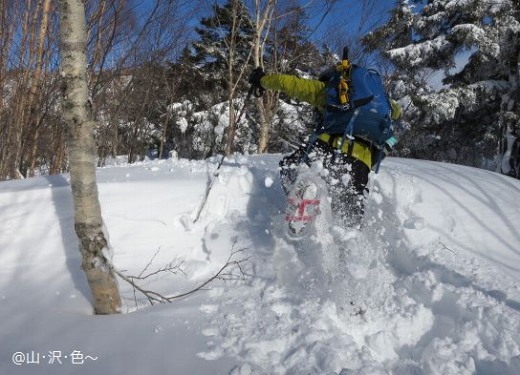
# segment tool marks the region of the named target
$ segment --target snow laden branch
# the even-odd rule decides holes
[[[203,282],[189,291],[174,295],[166,295],[143,287],[141,282],[146,280],[153,276],[163,275],[169,273],[175,275],[179,273],[185,273],[182,269],[183,261],[173,261],[162,267],[153,271],[149,271],[150,268],[159,251],[157,251],[142,271],[137,276],[127,275],[122,271],[114,269],[115,274],[126,282],[131,285],[134,291],[134,300],[137,306],[137,299],[136,294],[139,293],[143,295],[152,306],[156,303],[170,303],[174,300],[187,296],[201,290],[205,290],[208,285],[217,280],[243,280],[247,275],[243,267],[250,257],[241,256],[248,248],[237,248],[237,239],[235,237],[230,254],[223,266],[216,271],[213,275]]]
[[[485,97],[488,101],[497,99],[501,91],[508,87],[508,81],[487,80],[464,86],[443,90],[437,93],[418,96],[415,99],[415,101],[425,107],[424,119],[431,123],[438,124],[453,120],[458,110],[463,107],[467,110],[472,110],[481,102],[476,99],[479,95]]]

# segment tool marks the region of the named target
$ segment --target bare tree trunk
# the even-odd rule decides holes
[[[5,67],[4,64],[4,60],[7,55],[5,52],[7,50],[6,46],[8,45],[8,38],[5,37],[5,31],[6,27],[5,22],[5,0],[0,0],[0,87],[4,88],[4,71]],[[4,100],[3,95],[0,95],[0,114],[2,113],[4,105]]]
[[[121,302],[118,285],[111,263],[111,249],[106,236],[102,219],[96,181],[95,168],[96,149],[93,132],[95,123],[92,119],[91,106],[88,95],[86,64],[86,25],[84,4],[83,0],[60,0],[61,67],[63,80],[63,116],[69,128],[69,154],[74,210],[75,229],[79,240],[82,257],[82,267],[85,272],[94,301],[95,314],[111,314],[120,312]]]
[[[255,0],[255,30],[255,36],[253,44],[254,53],[253,54],[254,62],[256,67],[263,66],[263,48],[266,36],[271,24],[272,17],[277,1],[278,0],[268,0],[262,5],[262,0]],[[270,129],[270,124],[274,110],[272,100],[273,94],[267,93],[268,97],[267,104],[264,100],[264,98],[257,98],[256,103],[259,113],[259,118],[260,136],[258,148],[259,153],[266,153],[268,150],[268,145]]]
[[[102,0],[100,6],[97,25],[97,33],[92,64],[96,68],[100,62],[102,58],[103,48],[103,19],[105,14],[106,6],[106,0]]]
[[[235,112],[233,106],[236,88],[234,82],[234,77],[233,70],[235,62],[236,36],[239,27],[238,12],[236,2],[233,2],[233,13],[232,15],[233,19],[229,44],[228,65],[228,96],[229,108],[228,112],[229,116],[229,122],[227,132],[227,139],[225,149],[225,155],[230,156],[232,151],[237,125],[235,119]]]
[[[162,132],[159,150],[159,155],[157,156],[161,159],[163,158],[164,148],[164,147],[166,140],[167,132],[169,121],[169,116],[168,109],[165,114],[165,119]]]
[[[9,174],[12,179],[25,178],[20,170],[22,155],[23,144],[22,144],[24,129],[24,120],[26,112],[24,98],[26,94],[25,87],[29,79],[29,68],[19,74],[18,78],[15,102],[16,103],[14,121],[12,121],[9,140]],[[28,67],[30,65],[31,53],[30,42],[31,38],[30,33],[31,24],[30,19],[31,2],[29,0],[24,16],[24,20],[21,29],[21,39],[19,57],[20,66],[24,66],[24,62],[27,54],[29,57]]]
[[[61,129],[57,128],[53,130],[53,138],[52,136],[53,143],[52,148],[54,151],[53,157],[51,160],[50,165],[49,174],[54,175],[62,173],[66,170],[66,145],[65,132]]]
[[[228,114],[229,118],[229,122],[227,134],[227,140],[225,150],[225,155],[230,156],[232,152],[233,148],[233,144],[235,137],[237,124],[236,121],[235,110],[233,106],[235,93],[234,90],[230,89],[228,97],[229,105]]]
[[[33,177],[36,164],[38,146],[39,130],[36,105],[36,100],[39,93],[38,92],[39,85],[44,63],[43,59],[45,39],[47,33],[51,8],[51,0],[45,0],[43,4],[42,14],[42,18],[38,41],[37,55],[36,58],[37,59],[30,90],[28,103],[29,111],[29,120],[32,125],[31,134],[29,143],[31,148],[30,152],[28,177]]]
[[[8,148],[8,142],[10,133],[7,124],[7,117],[5,114],[6,110],[4,104],[4,100],[3,95],[0,95],[0,170],[0,180],[5,178],[9,175],[6,170],[6,164]],[[0,88],[3,88],[5,84],[5,73],[7,70],[5,65],[5,61],[7,57],[7,51],[9,47],[9,32],[6,32],[8,29],[5,16],[6,12],[5,4],[5,0],[0,0]]]
[[[257,99],[257,108],[259,109],[260,123],[260,133],[259,146],[258,153],[268,153],[268,148],[270,136],[270,128],[278,103],[277,105],[279,94],[280,93],[271,91],[272,92],[266,92],[263,97]]]

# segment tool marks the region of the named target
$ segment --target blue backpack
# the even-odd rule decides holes
[[[327,133],[333,135],[343,134],[345,138],[352,140],[356,138],[366,141],[380,149],[393,137],[391,113],[391,106],[380,75],[374,70],[355,65],[350,65],[343,71],[334,69],[329,71],[321,80],[326,80],[326,103],[322,123],[317,129],[317,134]],[[346,92],[342,92],[342,83],[344,88]]]

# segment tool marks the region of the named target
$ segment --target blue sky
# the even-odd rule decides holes
[[[331,0],[278,0],[279,6],[287,5],[303,5],[309,17],[309,29],[308,38],[320,47],[325,43],[336,52],[340,53],[344,45],[352,46],[352,57],[356,56],[355,43],[370,30],[384,22],[389,17],[389,12],[396,3],[396,0],[339,0],[331,8],[330,4]],[[180,0],[184,5],[182,9],[191,13],[196,5],[195,14],[190,14],[190,25],[194,27],[198,26],[200,19],[211,14],[211,8],[215,0],[204,0],[200,1]],[[153,0],[133,0],[137,8],[142,10],[143,15],[151,10],[156,1]],[[219,4],[223,4],[228,0],[217,0]],[[245,4],[250,4],[253,0],[244,0]]]
[[[310,19],[311,29],[316,28],[310,39],[318,45],[325,43],[334,51],[340,54],[344,46],[347,45],[351,48],[351,58],[354,62],[373,65],[375,61],[366,61],[366,55],[363,54],[359,45],[360,38],[386,21],[389,17],[390,11],[396,4],[396,0],[339,0],[328,12],[322,21],[325,8],[322,0],[322,7],[316,6],[316,15]]]
[[[340,0],[335,4],[327,15],[323,23],[325,28],[331,25],[338,25],[340,31],[356,33],[362,31],[366,31],[374,26],[379,24],[387,19],[390,10],[392,9],[396,2],[395,0],[369,0],[366,2],[358,0]]]
[[[311,39],[319,42],[324,39],[328,31],[332,28],[336,29],[339,34],[346,34],[351,35],[365,32],[375,25],[379,24],[386,19],[389,11],[395,4],[397,0],[340,0],[335,3],[333,7],[330,7],[331,0],[279,0],[278,5],[289,4],[298,4],[304,6],[310,18],[309,22],[312,32]],[[188,0],[185,4],[192,4],[197,6],[197,15],[192,19],[193,25],[197,25],[200,19],[209,13],[214,0],[203,1],[201,6],[196,0],[192,2]],[[154,0],[133,0],[136,5],[144,11],[149,10],[154,4]],[[363,11],[363,4],[369,4],[370,11]],[[217,0],[218,3],[223,4],[228,0]],[[250,0],[243,0],[247,5]],[[322,16],[326,13],[325,17]]]

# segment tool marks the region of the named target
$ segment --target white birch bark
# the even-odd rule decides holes
[[[272,16],[278,0],[255,0],[255,35],[253,45],[253,56],[255,67],[263,67],[263,51],[265,43],[265,39],[270,29]],[[274,113],[274,107],[273,98],[276,94],[271,92],[264,94],[267,97],[264,102],[264,97],[256,98],[256,104],[259,111],[259,126],[260,130],[259,149],[259,153],[266,153],[268,150],[268,146],[271,120]]]
[[[103,225],[96,181],[95,169],[96,147],[94,137],[94,125],[88,91],[86,69],[86,28],[84,0],[59,0],[60,9],[61,65],[63,100],[63,115],[68,127],[69,156],[73,199],[75,228],[82,257],[82,264],[93,298],[95,314],[111,314],[120,312],[121,302],[118,286],[111,264],[110,246]]]

